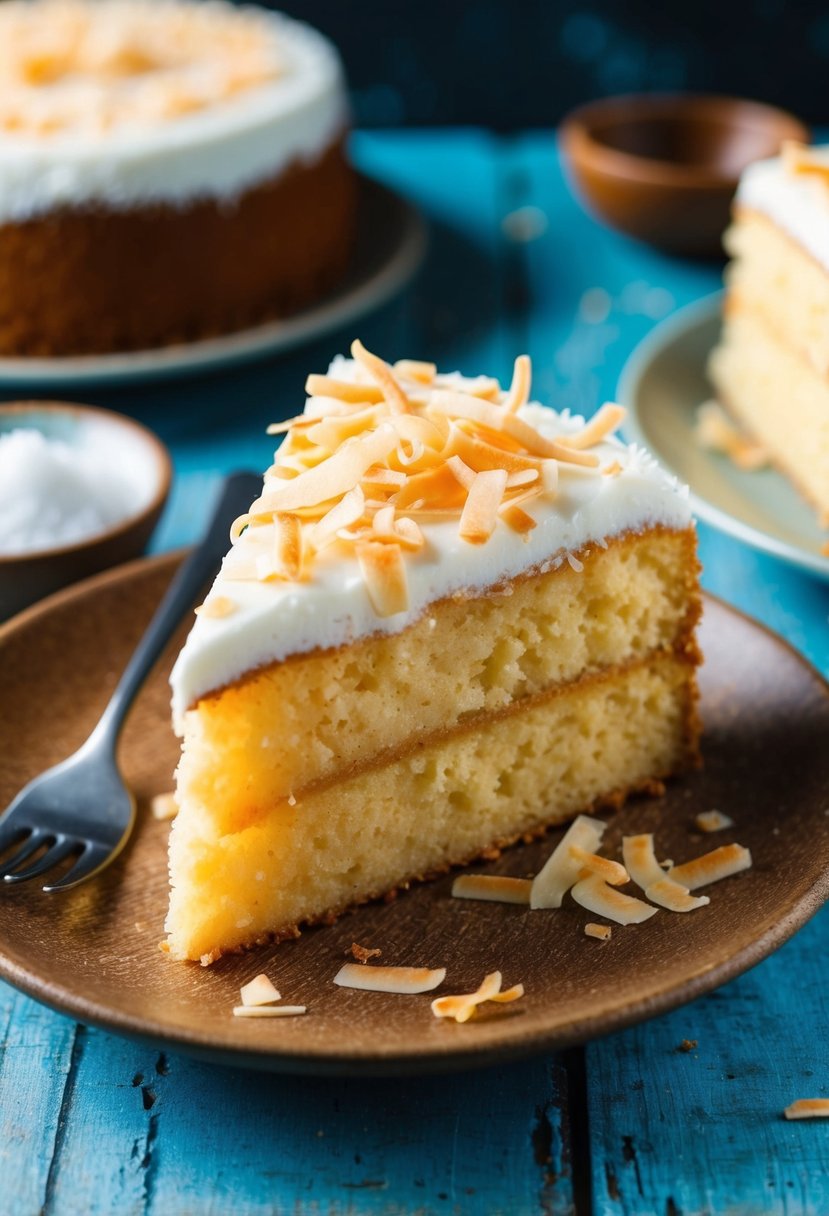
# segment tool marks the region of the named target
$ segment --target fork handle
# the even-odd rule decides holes
[[[114,747],[127,713],[151,669],[185,614],[189,610],[209,579],[214,576],[227,550],[230,525],[239,515],[246,511],[261,489],[261,478],[253,473],[240,472],[229,475],[223,483],[221,494],[203,539],[179,569],[126,667],[86,747],[99,746],[104,738]]]

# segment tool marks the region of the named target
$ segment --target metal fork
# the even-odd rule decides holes
[[[227,478],[204,538],[180,569],[154,615],[93,732],[77,752],[30,782],[16,797],[0,818],[0,857],[16,843],[16,852],[0,864],[0,874],[7,883],[18,883],[41,876],[75,853],[79,853],[75,864],[57,881],[44,885],[43,890],[49,892],[70,888],[92,876],[114,859],[126,843],[135,821],[135,799],[122,780],[116,760],[116,744],[128,711],[160,653],[193,602],[217,568],[227,548],[230,524],[249,507],[261,488],[261,479],[250,473],[236,473]],[[27,868],[18,868],[46,845],[46,852]]]

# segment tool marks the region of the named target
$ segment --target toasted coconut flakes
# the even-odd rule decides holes
[[[406,482],[407,478],[405,473],[381,466],[374,466],[365,472],[361,483],[363,488],[391,490],[401,488]]]
[[[543,485],[538,469],[532,468],[510,473],[507,480],[507,490],[531,486],[537,490],[541,489]]]
[[[346,953],[350,953],[360,964],[367,964],[371,958],[380,956],[382,952],[380,948],[368,948],[354,942]]]
[[[555,497],[558,491],[559,479],[559,468],[557,462],[553,460],[544,461],[541,467],[541,476],[544,495],[550,498]]]
[[[624,866],[616,861],[602,857],[577,845],[571,845],[569,851],[572,858],[581,867],[580,876],[585,878],[590,874],[597,875],[613,886],[625,885],[631,878]]]
[[[794,1120],[816,1118],[829,1118],[829,1098],[813,1098],[811,1099],[798,1099],[785,1108],[784,1115],[787,1120]]]
[[[266,1005],[281,999],[280,994],[266,974],[262,973],[241,987],[240,992],[242,1005],[252,1007]]]
[[[409,409],[409,401],[393,374],[389,366],[382,359],[368,351],[358,339],[351,344],[351,353],[354,360],[363,366],[382,391],[383,395],[394,413],[406,413]]]
[[[309,397],[328,397],[355,404],[377,404],[383,401],[383,393],[380,387],[374,385],[360,384],[337,380],[327,376],[316,374],[312,374],[307,377],[305,390]]]
[[[348,527],[362,519],[365,509],[365,497],[360,485],[351,490],[314,525],[310,535],[311,542],[318,550],[335,537],[339,530]]]
[[[310,376],[305,386],[309,395],[304,414],[269,428],[285,437],[267,474],[262,494],[231,528],[234,543],[247,528],[266,533],[225,571],[227,579],[311,578],[317,556],[333,543],[358,557],[375,610],[387,614],[402,611],[408,603],[402,551],[420,551],[427,542],[415,519],[457,519],[460,536],[470,543],[485,543],[500,520],[523,537],[538,525],[527,505],[535,497],[556,495],[561,464],[567,474],[598,469],[598,455],[579,449],[606,432],[621,411],[609,405],[574,438],[551,441],[519,413],[530,394],[531,366],[527,356],[517,358],[510,388],[505,394],[497,381],[482,376],[458,386],[453,377],[439,377],[433,364],[404,360],[391,367],[356,341],[352,348],[355,380],[346,382],[331,376]],[[578,557],[563,553],[563,560],[580,569]]]
[[[446,968],[431,969],[425,968],[386,966],[369,966],[347,963],[342,966],[333,981],[338,986],[363,990],[399,994],[415,994],[430,991],[439,986],[445,978]]]
[[[571,853],[571,848],[575,846],[593,854],[599,846],[607,825],[603,821],[580,814],[570,826],[564,836],[532,883],[530,905],[532,909],[557,908],[561,906],[565,894],[579,879],[582,865]]]
[[[698,408],[694,436],[699,445],[706,449],[726,455],[739,468],[744,471],[754,471],[768,466],[769,460],[767,451],[758,443],[739,430],[717,401],[707,401]]]
[[[352,489],[370,467],[386,458],[397,445],[397,434],[393,427],[384,422],[377,430],[349,440],[335,453],[319,464],[279,487],[266,490],[265,494],[253,504],[250,511],[250,515],[292,511],[299,507],[316,505],[333,499]]]
[[[269,424],[266,428],[266,434],[273,435],[286,434],[294,428],[299,428],[311,426],[315,420],[305,415],[298,415],[277,423]]]
[[[241,1005],[233,1007],[233,1016],[244,1018],[272,1018],[287,1017],[303,1015],[307,1012],[307,1007],[303,1005],[261,1005],[257,1006]]]
[[[711,833],[726,829],[734,826],[734,821],[728,816],[717,810],[709,810],[711,811],[701,812],[695,817],[695,824],[698,829],[706,833]]]
[[[632,881],[644,891],[652,885],[661,881],[666,876],[656,857],[652,833],[623,837],[622,846],[624,865]]]
[[[531,362],[528,355],[519,355],[515,361],[511,385],[502,407],[507,413],[513,413],[526,404],[529,397],[531,382]]]
[[[507,473],[503,468],[477,473],[468,494],[467,500],[462,512],[459,528],[460,537],[470,543],[477,544],[484,543],[493,532],[498,518],[498,512],[506,486]]]
[[[625,894],[610,886],[597,875],[592,875],[575,883],[571,891],[574,900],[589,911],[622,925],[642,923],[658,912],[656,908],[639,899]]]
[[[297,516],[292,514],[277,514],[274,518],[276,555],[279,568],[287,578],[294,580],[298,578],[302,567],[303,543],[301,523]]]
[[[453,455],[447,460],[446,465],[461,486],[469,492],[475,480],[476,472],[465,463],[459,456]],[[510,481],[508,476],[507,483]]]
[[[594,922],[588,922],[584,928],[585,935],[589,937],[605,941],[610,940],[612,934],[612,930],[611,926],[599,924]]]
[[[691,890],[716,882],[750,868],[752,863],[750,850],[736,843],[721,847],[690,861],[671,868],[667,876]]]
[[[235,600],[223,595],[211,595],[204,603],[195,609],[195,614],[210,619],[221,619],[233,614],[238,610],[238,605]]]
[[[457,877],[453,883],[452,896],[459,898],[529,905],[532,880],[505,876],[471,875],[464,874]]]
[[[669,877],[663,877],[646,888],[645,895],[648,900],[672,912],[681,913],[689,912],[708,904],[711,900],[706,896],[690,896],[688,889]]]
[[[526,535],[537,526],[537,521],[519,506],[507,503],[502,506],[499,511],[501,517],[512,530],[522,535]]]
[[[150,801],[150,807],[153,818],[159,821],[164,821],[174,819],[178,812],[179,806],[174,793],[170,792],[154,795]]]
[[[437,368],[435,364],[429,362],[404,359],[397,361],[394,365],[394,372],[402,378],[414,380],[420,383],[429,384],[434,380],[437,373]]]
[[[371,603],[378,616],[385,617],[407,611],[409,604],[406,569],[400,545],[373,541],[358,544],[356,552]]]
[[[348,440],[376,427],[385,415],[383,406],[372,406],[366,409],[354,411],[347,415],[333,416],[325,416],[311,425],[305,433],[304,438],[310,443],[333,452]]]
[[[500,972],[496,971],[486,976],[477,991],[473,993],[440,997],[433,1000],[431,1007],[435,1018],[452,1018],[459,1023],[464,1023],[472,1017],[479,1005],[487,1001],[502,1003],[508,1003],[518,999],[524,995],[523,984],[518,984],[505,991],[501,990],[502,977]]]
[[[610,476],[618,476],[623,470],[623,466],[617,461],[615,460],[602,468],[603,475]]]
[[[624,407],[613,403],[605,403],[582,429],[575,434],[559,438],[559,442],[564,445],[578,450],[593,446],[603,440],[619,426],[625,417],[626,411]]]

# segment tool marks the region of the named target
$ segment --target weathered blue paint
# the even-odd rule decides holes
[[[288,1079],[215,1068],[85,1030],[0,986],[0,1212],[2,1216],[221,1213],[463,1213],[567,1213],[591,1191],[595,1213],[671,1216],[705,1213],[819,1213],[829,1211],[829,1125],[782,1123],[781,1108],[797,1096],[829,1094],[825,913],[754,972],[684,1010],[589,1047],[584,1082],[577,1054],[452,1078],[355,1082]],[[358,326],[363,340],[391,357],[422,355],[465,370],[506,376],[516,351],[530,350],[540,398],[589,413],[612,393],[629,350],[662,314],[716,288],[718,268],[673,261],[598,227],[567,192],[550,133],[507,140],[472,132],[363,134],[353,142],[359,164],[418,201],[433,222],[431,253],[418,280],[402,298]],[[307,369],[320,368],[354,336],[345,330],[285,357],[192,380],[90,393],[91,400],[131,412],[156,429],[174,449],[178,482],[154,546],[161,551],[196,536],[222,472],[243,465],[263,467],[271,450],[265,423],[297,411]],[[768,623],[829,671],[829,589],[704,527],[700,529],[706,586]],[[698,1048],[686,1054],[675,1051],[682,1039],[698,1039]]]

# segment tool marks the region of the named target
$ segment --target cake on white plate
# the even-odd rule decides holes
[[[326,376],[309,376],[304,412],[275,430],[287,432],[257,500],[233,530],[233,544],[172,673],[174,720],[183,742],[170,847],[171,896],[167,948],[174,957],[212,962],[224,952],[297,934],[304,923],[326,921],[353,905],[547,829],[599,804],[615,804],[698,761],[695,627],[700,609],[695,535],[686,494],[646,453],[611,436],[624,411],[607,405],[589,422],[530,403],[530,360],[519,357],[509,389],[488,377],[466,378],[411,360],[388,365],[355,342],[352,360],[336,359]]]
[[[723,335],[710,360],[710,374],[719,402],[813,506],[822,524],[829,527],[829,147],[811,149],[790,143],[778,158],[753,164],[744,173],[735,199],[734,220],[724,240],[732,259],[727,271]]]

